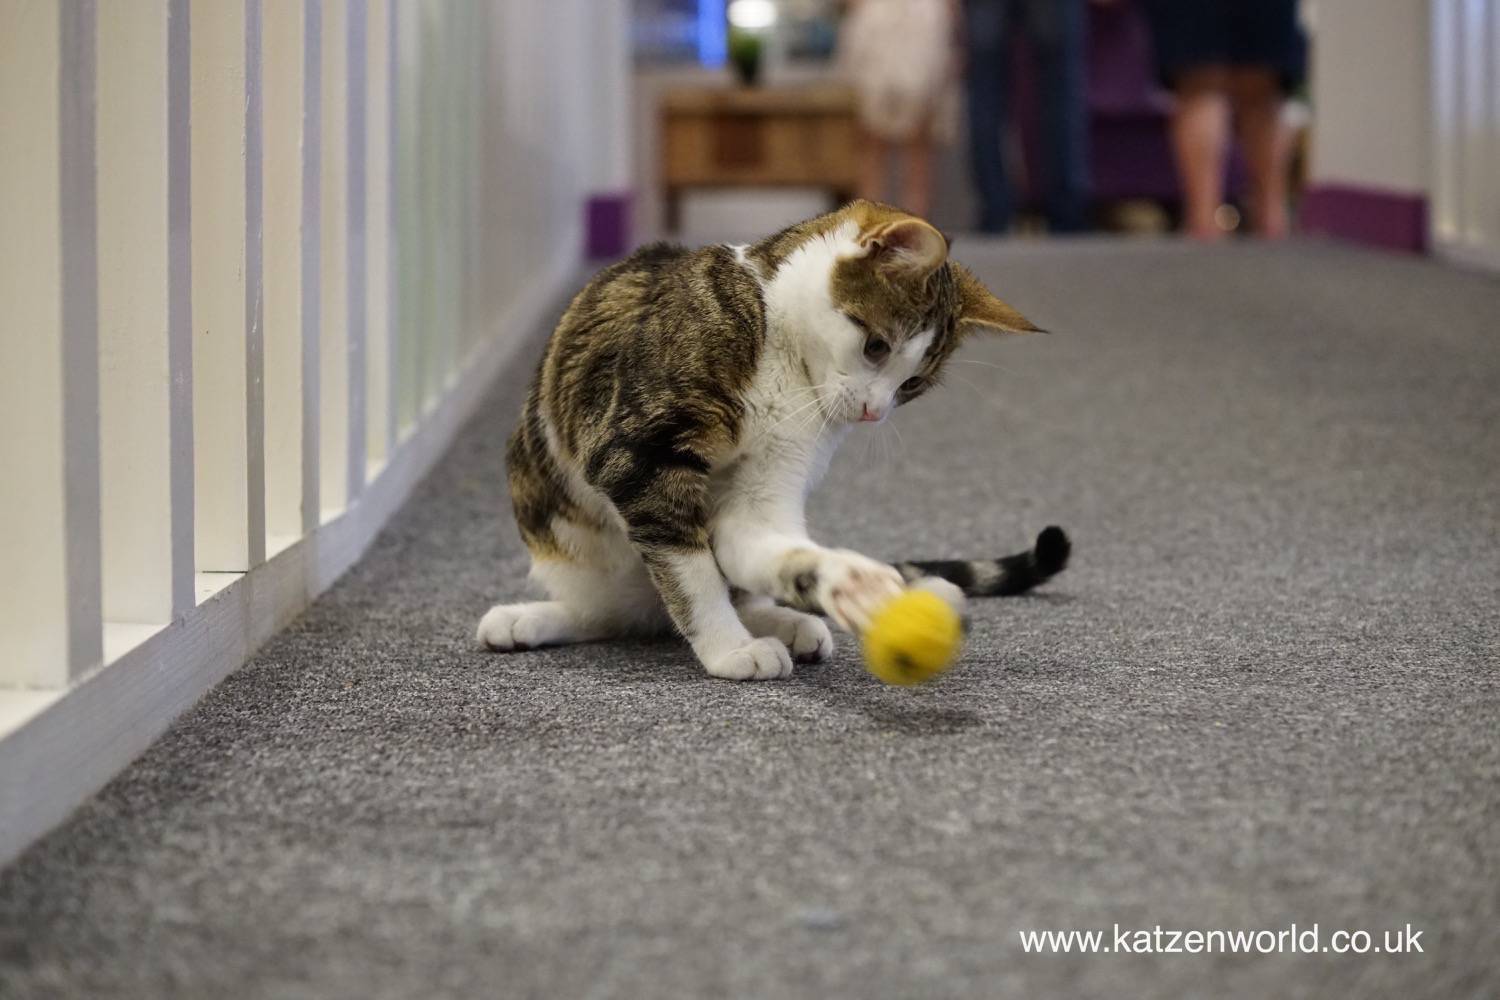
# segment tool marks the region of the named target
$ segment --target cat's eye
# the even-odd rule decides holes
[[[899,388],[901,392],[910,393],[918,391],[923,386],[923,378],[914,376],[902,382]]]
[[[890,344],[882,338],[872,336],[867,339],[864,348],[864,357],[872,363],[878,364],[884,361],[891,353]]]

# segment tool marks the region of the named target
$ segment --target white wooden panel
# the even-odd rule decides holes
[[[1456,5],[1459,0],[1432,0],[1431,65],[1433,69],[1433,186],[1430,207],[1430,228],[1437,243],[1457,239],[1460,223],[1456,196],[1460,186],[1460,168],[1458,130],[1461,97],[1458,75],[1452,69],[1457,60],[1459,22]]]
[[[303,124],[301,278],[306,305],[302,311],[302,533],[311,533],[321,522],[321,349],[322,245],[322,0],[304,0]]]
[[[366,363],[367,262],[366,245],[367,187],[366,164],[367,41],[366,0],[347,0],[347,87],[345,100],[347,173],[347,375],[347,424],[345,484],[349,502],[356,500],[365,483],[367,438]]]
[[[264,445],[263,196],[262,31],[262,0],[246,0],[245,180],[246,284],[245,292],[246,356],[246,475],[249,560],[251,567],[264,561],[266,540],[264,464]]]
[[[413,431],[420,414],[422,394],[422,342],[424,335],[425,285],[423,263],[427,253],[423,240],[420,170],[421,75],[422,11],[416,2],[395,3],[395,30],[397,58],[395,154],[396,158],[395,195],[397,218],[396,232],[398,269],[397,298],[397,364],[393,373],[397,386],[397,434],[402,440]]]
[[[365,174],[367,193],[365,216],[365,244],[367,258],[365,336],[367,416],[366,450],[369,468],[374,471],[388,458],[394,435],[394,415],[391,374],[394,345],[392,242],[394,219],[392,195],[393,163],[392,151],[393,21],[389,0],[368,0],[366,61],[367,79]]]
[[[348,158],[346,105],[348,92],[348,0],[324,0],[322,12],[322,113],[320,347],[320,501],[324,519],[341,511],[348,503],[349,382],[348,293]]]
[[[421,109],[418,130],[422,238],[421,275],[425,334],[420,340],[422,381],[421,409],[424,414],[440,396],[450,369],[454,332],[452,328],[450,282],[452,277],[449,243],[451,229],[446,206],[447,172],[451,164],[449,133],[452,120],[448,88],[452,68],[450,44],[451,20],[442,16],[441,0],[426,0],[422,24],[420,94]]]
[[[103,615],[107,622],[164,624],[191,605],[191,547],[174,543],[173,528],[183,502],[191,503],[190,467],[173,450],[172,417],[191,406],[191,382],[179,377],[189,361],[172,338],[171,294],[174,281],[186,281],[187,274],[172,275],[169,202],[170,24],[174,0],[139,0],[131,5],[107,3],[99,7],[99,35],[108,41],[98,49],[98,115],[99,337]]]
[[[98,586],[97,425],[90,410],[97,406],[96,299],[91,271],[94,263],[93,4],[6,0],[0,3],[0,147],[24,153],[0,156],[0,290],[5,365],[0,365],[0,430],[4,443],[5,484],[0,487],[0,544],[6,553],[7,569],[0,579],[0,686],[58,688],[99,661],[101,653]]]
[[[168,200],[168,281],[169,370],[173,386],[169,399],[169,451],[171,458],[171,530],[174,618],[195,604],[196,534],[195,494],[193,372],[192,352],[193,334],[191,241],[191,32],[190,0],[169,0],[167,97],[168,107],[167,140]]]
[[[264,233],[266,245],[274,249],[265,258],[264,396],[265,400],[266,510],[269,555],[276,553],[303,535],[303,447],[302,378],[304,309],[317,309],[316,298],[307,296],[302,284],[301,254],[290,251],[303,245],[304,48],[305,16],[299,5],[273,0],[263,11]]]
[[[260,559],[251,544],[261,533],[251,531],[250,436],[262,433],[259,425],[250,426],[250,358],[260,356],[248,344],[260,331],[247,323],[249,235],[247,231],[247,22],[250,14],[246,0],[194,0],[191,11],[191,239],[194,409],[195,537],[197,565],[200,572],[243,572]]]

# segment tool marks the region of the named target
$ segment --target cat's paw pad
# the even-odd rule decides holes
[[[554,631],[553,624],[545,613],[535,610],[531,604],[495,605],[481,618],[476,633],[477,640],[493,652],[524,651],[543,644],[551,639]]]
[[[820,563],[817,593],[820,605],[840,626],[852,632],[865,630],[875,610],[903,591],[904,583],[899,573],[891,566],[850,551],[839,550],[827,554]]]
[[[737,680],[760,680],[782,678],[791,675],[793,667],[791,656],[786,645],[780,639],[766,637],[756,639],[705,665],[706,672],[715,677]]]

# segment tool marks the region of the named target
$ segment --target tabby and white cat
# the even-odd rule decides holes
[[[601,272],[573,300],[550,339],[508,450],[509,484],[520,532],[532,555],[532,576],[551,600],[493,606],[478,624],[478,639],[493,650],[505,651],[677,628],[711,676],[738,679],[785,678],[796,661],[827,660],[834,643],[820,613],[852,633],[862,630],[873,610],[908,582],[933,588],[962,611],[964,594],[1018,593],[1062,570],[1070,547],[1061,530],[1048,527],[1032,550],[998,560],[889,564],[810,540],[803,505],[839,442],[858,421],[880,421],[934,385],[948,356],[966,337],[979,332],[1020,333],[1037,329],[948,256],[948,240],[927,222],[884,205],[857,202],[748,246],[649,246]]]

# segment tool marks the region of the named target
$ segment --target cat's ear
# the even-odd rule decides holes
[[[1012,307],[992,294],[967,268],[954,263],[953,268],[958,285],[960,300],[958,316],[958,331],[963,335],[983,332],[1015,334],[1045,332],[1033,324]]]
[[[860,234],[860,244],[865,250],[868,258],[887,274],[894,277],[928,277],[947,260],[948,240],[939,230],[921,219],[910,217],[877,225]]]

